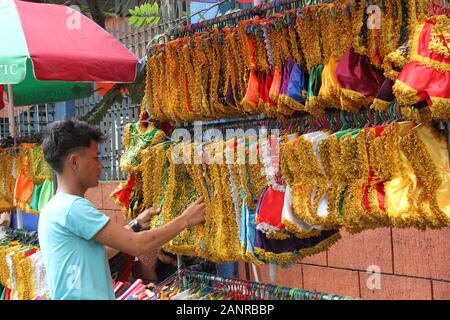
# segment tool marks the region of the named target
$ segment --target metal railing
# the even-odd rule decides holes
[[[17,134],[19,136],[28,136],[43,132],[42,131],[47,125],[55,120],[56,110],[55,104],[51,103],[46,104],[42,104],[25,107],[15,107],[16,114],[14,118],[16,122]],[[3,116],[0,120],[0,139],[6,138],[10,136],[9,127],[9,121],[7,117],[3,118]]]

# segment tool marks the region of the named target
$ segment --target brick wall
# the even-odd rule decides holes
[[[364,299],[445,299],[450,300],[450,229],[420,231],[412,229],[404,229],[387,228],[367,231],[352,236],[341,230],[342,239],[327,251],[304,259],[294,266],[286,269],[279,268],[276,277],[276,284],[284,286],[302,288],[324,292],[357,297]],[[89,190],[86,197],[107,214],[123,219],[119,209],[109,196],[118,183],[100,183],[98,188]],[[142,257],[141,272],[143,278],[152,280],[154,276],[152,268],[154,261],[154,252]],[[367,272],[368,266],[376,266],[381,272],[380,280],[381,288],[372,290],[368,289],[367,282],[374,277]],[[270,283],[269,270],[268,266],[257,267],[260,282]],[[242,263],[239,268],[241,278],[245,280],[245,269]],[[254,280],[252,271],[250,277]]]
[[[411,229],[396,229],[387,228],[367,231],[354,235],[341,231],[342,239],[327,251],[304,259],[294,266],[286,269],[279,268],[276,277],[276,284],[291,287],[296,287],[343,295],[347,295],[364,299],[399,299],[450,300],[450,229],[419,231]],[[380,289],[369,289],[374,283],[372,274],[367,272],[368,266],[377,266],[381,272],[380,279]],[[257,267],[260,282],[270,283],[269,270],[268,266]],[[240,267],[241,278],[245,278],[244,268]],[[252,271],[250,278],[254,279]]]

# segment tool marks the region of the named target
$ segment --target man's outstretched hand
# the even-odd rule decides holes
[[[182,214],[182,216],[186,218],[187,226],[187,227],[191,227],[202,223],[205,221],[205,211],[206,207],[203,196],[199,198],[189,206]]]
[[[136,219],[143,229],[148,229],[150,225],[151,218],[154,216],[159,214],[160,213],[160,209],[159,208],[157,209],[151,208],[143,211],[143,212],[138,215]]]

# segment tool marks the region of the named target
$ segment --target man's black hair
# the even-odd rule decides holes
[[[50,124],[45,133],[42,145],[45,157],[46,160],[55,171],[59,173],[63,172],[63,166],[64,160],[69,153],[75,149],[82,147],[88,148],[93,140],[98,143],[103,142],[105,138],[100,129],[85,122],[84,122],[75,119],[71,120],[58,121]]]

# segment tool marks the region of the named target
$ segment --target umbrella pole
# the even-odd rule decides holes
[[[14,117],[14,103],[12,85],[8,83],[8,109],[9,127],[10,135],[13,139],[14,143],[15,146],[16,144],[17,133],[16,130],[16,125]],[[19,229],[23,229],[23,219],[22,214],[19,209],[18,211],[17,209],[17,228]]]
[[[9,129],[10,135],[13,139],[15,144],[16,138],[16,128],[14,116],[14,104],[12,86],[11,84],[8,84],[8,111],[9,125]]]

